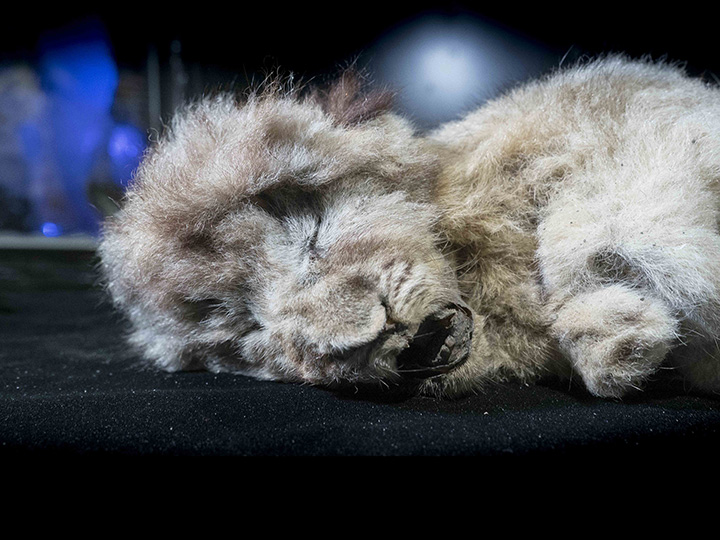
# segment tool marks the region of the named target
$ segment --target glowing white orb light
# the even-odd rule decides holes
[[[411,117],[420,128],[428,129],[458,117],[514,83],[542,73],[558,62],[559,56],[553,51],[496,25],[473,16],[450,16],[428,15],[409,22],[380,39],[365,55],[365,65],[378,83],[388,86],[398,92],[397,105],[401,112]]]
[[[427,83],[428,89],[432,89],[446,96],[462,96],[472,84],[478,82],[474,79],[479,78],[479,70],[482,66],[477,61],[462,44],[447,43],[438,44],[433,47],[429,47],[421,58],[421,70],[420,75]]]

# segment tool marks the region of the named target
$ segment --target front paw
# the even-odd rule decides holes
[[[677,336],[678,323],[663,302],[649,295],[621,285],[612,285],[595,291],[575,296],[560,309],[553,328],[560,349],[572,363],[573,370],[580,375],[588,390],[595,396],[619,398],[631,391],[641,389],[646,380],[657,370],[665,358]]]

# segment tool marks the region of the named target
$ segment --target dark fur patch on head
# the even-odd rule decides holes
[[[340,78],[324,91],[316,91],[313,97],[323,108],[339,125],[351,127],[373,119],[391,110],[394,99],[394,93],[385,89],[369,89],[367,79],[360,73],[352,68],[342,74]]]

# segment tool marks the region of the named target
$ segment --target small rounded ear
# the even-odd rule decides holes
[[[369,89],[366,78],[353,69],[348,69],[329,88],[323,91],[316,91],[314,95],[315,100],[320,104],[327,114],[333,118],[336,124],[348,127],[354,126],[373,119],[391,110],[394,99],[394,93],[385,89]]]

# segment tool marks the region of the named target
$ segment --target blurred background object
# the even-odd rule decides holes
[[[417,126],[423,129],[431,129],[444,122],[454,119],[508,87],[529,77],[545,72],[558,63],[557,53],[552,48],[510,31],[480,17],[461,14],[451,17],[434,14],[427,14],[400,27],[379,39],[372,47],[364,60],[368,70],[377,81],[391,88],[398,89],[397,104],[399,111],[412,119]]]
[[[224,88],[242,91],[278,69],[303,81],[324,82],[350,63],[364,68],[375,83],[397,90],[397,109],[412,119],[420,132],[457,117],[517,83],[579,58],[611,51],[686,62],[689,72],[713,82],[720,61],[714,51],[714,22],[710,14],[688,8],[682,12],[634,10],[627,5],[597,4],[590,11],[559,5],[501,6],[475,2],[453,3],[415,1],[412,7],[387,5],[369,0],[343,12],[298,4],[257,6],[245,14],[241,5],[234,7],[151,8],[130,2],[84,7],[17,7],[12,16],[5,17],[0,27],[0,247],[36,245],[41,247],[94,246],[102,219],[116,211],[147,146],[160,135],[177,106],[208,92]]]

